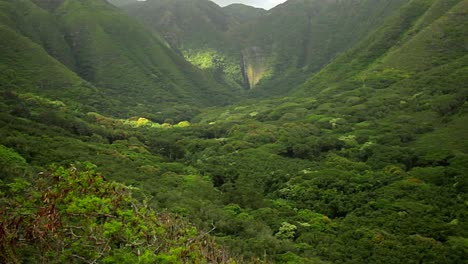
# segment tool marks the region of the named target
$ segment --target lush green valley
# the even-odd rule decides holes
[[[465,263],[468,249],[468,113],[467,0],[349,1],[290,1],[267,12],[243,6],[220,7],[205,1],[147,1],[147,9],[157,15],[150,17],[138,8],[144,23],[170,23],[173,27],[147,29],[104,0],[0,0],[0,201],[0,263],[448,263]],[[272,62],[271,78],[261,80],[260,94],[287,96],[259,99],[244,91],[245,80],[234,76],[243,71],[239,65],[230,77],[225,71],[240,49],[229,41],[230,33],[259,48],[271,36],[275,43],[267,51],[287,58]],[[209,67],[197,69],[182,59],[188,46],[192,51],[203,46],[218,54],[223,74]],[[313,36],[306,55],[294,45],[306,45],[301,37]],[[193,28],[202,25],[207,37],[196,40]],[[308,31],[302,18],[314,13]],[[167,34],[179,39],[180,46],[174,46]],[[144,3],[124,5],[127,11]],[[215,62],[207,57],[206,66]],[[224,50],[213,49],[221,44]]]
[[[141,21],[150,29],[160,33],[173,48],[181,53],[193,64],[203,69],[210,69],[218,79],[223,79],[231,86],[250,91],[255,95],[266,96],[283,95],[296,86],[302,83],[311,75],[327,64],[338,54],[351,47],[378,26],[386,16],[392,13],[409,0],[377,1],[322,1],[318,0],[290,1],[269,11],[241,5],[233,5],[221,8],[207,0],[150,0],[125,6],[124,10]],[[246,17],[239,16],[239,13],[246,14]]]

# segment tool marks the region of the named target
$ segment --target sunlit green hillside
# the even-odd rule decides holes
[[[140,2],[124,7],[125,12],[138,19],[148,28],[160,34],[169,44],[172,48],[178,52],[188,61],[200,68],[212,72],[213,76],[234,88],[242,91],[246,90],[244,84],[243,69],[240,62],[241,54],[237,42],[230,38],[227,31],[234,25],[238,24],[237,17],[228,15],[223,9],[212,2],[207,0],[148,0],[150,1]]]

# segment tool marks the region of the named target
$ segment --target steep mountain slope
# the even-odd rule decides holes
[[[409,0],[381,1],[319,1],[315,0],[297,1],[291,0],[267,12],[260,11],[254,8],[240,5],[229,6],[222,9],[207,0],[176,1],[151,0],[144,2],[136,3],[125,8],[129,14],[138,18],[148,27],[158,32],[176,49],[180,51],[192,63],[202,68],[210,68],[219,75],[227,77],[228,83],[242,85],[247,89],[257,88],[266,95],[284,94],[289,88],[302,83],[309,76],[331,61],[338,53],[344,51],[374,29],[387,16]]]
[[[133,20],[103,0],[63,1],[36,1],[37,5],[30,1],[7,1],[2,3],[4,26],[25,37],[24,42],[34,42],[46,51],[51,60],[56,59],[80,77],[95,86],[99,87],[99,92],[106,96],[106,100],[96,100],[96,104],[103,104],[98,109],[110,114],[124,116],[131,115],[130,108],[134,114],[145,112],[154,113],[162,111],[175,105],[181,106],[183,104],[195,106],[218,104],[232,100],[231,91],[186,62],[169,49],[163,43]],[[57,76],[45,76],[47,81],[54,82],[55,78],[60,79],[65,74],[57,74]],[[28,78],[32,85],[40,85],[34,79]],[[5,46],[5,50],[12,51],[13,47]],[[5,45],[12,45],[7,40],[3,39]],[[19,70],[31,71],[35,68]],[[130,103],[127,98],[132,98]]]
[[[466,144],[460,144],[460,135],[455,131],[466,130],[466,125],[461,125],[466,118],[466,102],[468,94],[468,67],[467,46],[468,24],[466,18],[468,10],[468,0],[453,0],[449,1],[435,0],[433,1],[412,1],[403,7],[400,12],[390,18],[375,32],[367,37],[355,47],[342,55],[303,85],[295,90],[293,94],[300,97],[311,96],[327,102],[317,107],[322,111],[346,112],[346,118],[366,124],[371,120],[380,120],[379,125],[388,126],[392,123],[408,127],[407,122],[414,122],[416,129],[399,132],[403,141],[408,137],[414,139],[414,135],[437,127],[439,130],[415,143],[421,151],[426,153],[427,162],[439,163],[458,152],[466,153]]]
[[[108,0],[108,2],[118,7],[124,6],[130,4],[137,2],[139,0]]]
[[[255,19],[267,13],[267,11],[261,8],[254,8],[250,6],[242,4],[233,4],[223,7],[223,11],[227,14],[234,18],[237,22],[243,23],[247,22],[247,21]]]
[[[102,100],[101,94],[93,87],[53,57],[50,54],[55,54],[57,58],[73,67],[73,59],[70,55],[68,47],[64,40],[60,38],[61,34],[56,28],[49,26],[54,23],[51,17],[45,12],[39,9],[29,1],[16,1],[12,2],[2,1],[0,5],[0,11],[1,17],[0,28],[2,35],[0,42],[2,53],[0,60],[0,84],[3,91],[14,91],[20,93],[36,93],[54,99],[66,100],[71,103],[80,102],[92,107],[94,100]],[[28,19],[33,23],[25,23]],[[41,45],[48,48],[49,53],[45,49]],[[25,36],[30,35],[31,39]],[[23,11],[27,15],[22,15]]]
[[[240,58],[240,54],[236,42],[231,40],[227,34],[228,29],[234,24],[238,23],[235,18],[228,15],[219,6],[208,0],[148,0],[150,1],[140,2],[123,7],[125,11],[132,16],[138,19],[150,29],[160,34],[168,42],[171,47],[185,57],[188,61],[202,69],[210,70],[218,80],[223,80],[231,86],[242,91],[243,81],[242,70],[239,62]]]
[[[343,54],[319,73],[313,77],[304,85],[295,91],[297,95],[303,96],[309,94],[323,98],[344,96],[338,100],[347,100],[345,95],[358,98],[355,103],[357,108],[368,98],[388,99],[391,104],[382,105],[386,112],[403,107],[415,107],[414,111],[421,107],[431,107],[439,110],[441,115],[453,113],[463,104],[466,98],[466,87],[460,87],[461,83],[466,82],[466,65],[467,61],[466,52],[467,21],[464,17],[467,11],[467,1],[452,0],[454,1],[412,1],[397,14],[389,18],[381,28],[369,36],[354,48]],[[391,99],[396,94],[411,99],[404,102],[396,102]],[[415,105],[410,101],[420,102]]]
[[[351,47],[379,25],[386,16],[390,14],[408,0],[386,1],[323,1],[313,0],[299,1],[291,0],[271,10],[257,21],[252,21],[241,26],[234,31],[235,38],[242,41],[243,62],[246,69],[246,74],[251,87],[258,85],[265,87],[270,92],[275,93],[287,90],[292,85],[301,83],[309,76],[320,69],[333,59],[337,54]]]
[[[399,80],[417,76],[431,70],[436,70],[441,66],[457,60],[465,61],[466,22],[463,18],[466,11],[465,1],[455,0],[448,1],[412,1],[391,17],[375,32],[367,37],[353,48],[341,55],[319,73],[311,78],[307,83],[296,91],[303,94],[319,91],[327,94],[336,93],[332,88],[340,85],[344,82],[350,86],[353,81],[364,87],[368,81],[378,83],[378,78],[386,79],[388,83],[376,84],[376,88],[385,88]],[[396,77],[392,82],[392,74]]]
[[[165,39],[175,48],[179,47],[189,49],[196,47],[200,47],[223,43],[216,43],[223,40],[221,32],[226,31],[232,21],[225,15],[220,7],[208,0],[192,0],[188,1],[176,0],[151,0],[134,4],[124,8],[131,14],[140,18],[145,24],[154,26],[152,28],[160,32]],[[208,33],[205,35],[200,35],[200,33]]]

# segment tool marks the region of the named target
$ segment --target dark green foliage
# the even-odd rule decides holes
[[[187,60],[201,68],[210,70],[219,79],[240,90],[253,89],[251,96],[259,96],[284,95],[294,87],[301,84],[310,76],[328,63],[338,54],[351,47],[379,25],[385,17],[393,12],[406,2],[405,0],[387,1],[319,1],[315,0],[299,1],[290,1],[269,11],[237,4],[221,8],[209,1],[201,0],[184,1],[180,0],[149,0],[125,6],[124,10],[141,21],[149,28],[157,32],[177,51],[183,54]]]
[[[132,197],[133,188],[107,181],[103,176],[94,172],[91,164],[85,164],[86,170],[73,167],[66,169],[59,167],[43,173],[30,182],[19,180],[13,183],[0,186],[1,191],[0,200],[1,205],[0,216],[0,258],[3,263],[85,263],[89,262],[110,263],[174,263],[178,262],[191,263],[204,263],[214,260],[227,263],[227,257],[218,254],[221,250],[202,234],[182,220],[167,214],[158,214],[147,206],[147,200],[142,203]]]
[[[108,0],[108,2],[116,6],[118,6],[118,7],[127,5],[137,2],[137,0]]]
[[[189,64],[169,49],[154,35],[147,31],[138,23],[104,1],[91,0],[87,1],[74,1],[40,2],[39,6],[29,1],[3,1],[0,5],[1,20],[0,21],[2,57],[0,61],[2,90],[25,91],[83,105],[90,111],[98,111],[116,116],[128,117],[146,112],[161,112],[168,107],[181,108],[195,108],[208,105],[224,104],[235,100],[234,92]],[[128,96],[140,102],[132,104],[127,103]],[[164,118],[168,118],[172,113],[167,113]]]
[[[6,182],[10,181],[16,177],[21,176],[26,172],[28,166],[26,160],[20,155],[13,150],[2,145],[0,145],[0,181]]]
[[[230,5],[223,7],[223,11],[227,14],[233,17],[234,17],[235,20],[241,22],[239,23],[244,23],[250,20],[256,19],[257,18],[265,14],[267,11],[261,8],[255,8],[247,5],[234,3]]]
[[[0,1],[3,47],[8,47],[1,58],[0,129],[0,162],[1,182],[0,232],[21,226],[16,237],[0,235],[0,256],[12,263],[22,262],[71,260],[81,263],[74,255],[109,263],[181,263],[215,263],[229,260],[210,239],[226,247],[239,263],[464,263],[467,250],[468,156],[466,86],[466,49],[461,44],[466,34],[466,1],[410,0],[352,49],[346,51],[295,91],[294,96],[265,100],[248,100],[232,106],[201,109],[195,105],[161,100],[154,106],[148,91],[158,91],[158,86],[141,92],[136,86],[122,92],[120,85],[130,80],[117,81],[114,77],[122,73],[119,65],[130,65],[125,54],[133,53],[131,63],[160,70],[151,60],[162,60],[174,75],[160,80],[160,84],[168,89],[181,83],[175,80],[195,77],[179,69],[193,69],[178,59],[169,60],[169,53],[135,50],[136,43],[117,35],[119,31],[149,45],[160,43],[157,39],[140,38],[144,31],[107,3],[90,1],[66,1],[67,5],[38,8],[28,1]],[[82,76],[74,74],[66,64],[66,57],[54,59],[48,55],[64,46],[60,43],[47,49],[43,43],[57,35],[53,31],[27,30],[27,20],[46,20],[63,18],[59,33],[65,27],[82,30],[83,35],[67,36],[84,46],[72,48],[80,53],[81,64],[74,64]],[[24,22],[9,15],[19,2],[31,12]],[[46,170],[51,162],[61,165],[78,164],[75,168]],[[99,65],[116,54],[118,63],[101,70]],[[327,1],[318,5],[326,12],[328,5],[349,2]],[[222,56],[216,55],[216,68],[225,65]],[[81,170],[87,160],[99,166]],[[286,5],[306,5],[307,1],[290,1]],[[143,76],[141,70],[133,69],[123,72]],[[84,229],[69,229],[86,225],[93,227],[95,232]],[[283,79],[288,88],[298,80]],[[89,18],[84,29],[79,22],[82,17]],[[140,191],[118,184],[113,180],[137,187]],[[147,233],[155,233],[159,241],[146,237]],[[94,85],[82,80],[83,75],[95,81]],[[45,220],[46,215],[64,224]],[[195,2],[167,1],[182,5]],[[81,37],[90,35],[97,43]],[[41,220],[38,225],[31,225],[33,219]],[[187,94],[182,86],[176,93]],[[111,245],[110,250],[102,245],[102,241]],[[103,251],[109,258],[96,256]],[[112,25],[116,16],[122,20]]]
[[[262,67],[268,69],[262,73],[265,78],[258,84],[259,88],[264,88],[276,95],[286,93],[290,88],[301,84],[312,74],[316,72],[329,63],[335,56],[351,47],[378,26],[386,16],[398,9],[405,1],[330,1],[308,0],[306,1],[289,1],[271,10],[264,16],[255,21],[244,24],[235,30],[234,35],[242,40],[244,50],[256,47],[262,51],[259,56],[265,56]]]
[[[210,1],[200,0],[193,0],[189,1],[181,0],[150,0],[126,6],[123,9],[132,16],[138,19],[148,28],[154,32],[156,32],[167,41],[174,50],[184,56],[187,61],[200,68],[209,71],[218,80],[225,83],[241,93],[245,90],[240,59],[240,52],[236,44],[226,33],[232,25],[237,23],[236,18],[225,13],[222,8]]]

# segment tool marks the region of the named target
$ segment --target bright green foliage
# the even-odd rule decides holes
[[[159,214],[147,206],[147,201],[140,202],[131,196],[134,189],[117,183],[108,181],[102,176],[94,172],[93,166],[86,164],[86,171],[73,167],[66,169],[59,167],[41,174],[30,183],[21,180],[1,186],[0,235],[0,258],[3,263],[17,263],[21,262],[36,263],[154,263],[160,261],[164,263],[205,263],[215,256],[217,248],[194,228],[183,221],[166,214]]]
[[[277,238],[282,239],[290,240],[294,239],[296,230],[297,230],[297,226],[291,224],[286,222],[283,222],[277,233],[275,235]]]
[[[136,127],[146,126],[146,125],[150,124],[151,121],[145,118],[138,118],[138,120],[136,122]]]

